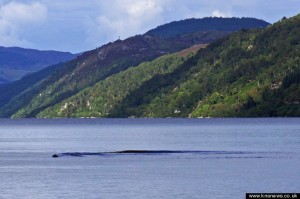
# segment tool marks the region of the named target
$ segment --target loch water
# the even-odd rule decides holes
[[[251,119],[48,119],[22,119],[18,120],[0,119],[0,199],[46,199],[67,198],[108,199],[150,199],[154,198],[167,199],[191,199],[195,198],[234,199],[245,198],[246,193],[274,192],[279,193],[300,192],[300,118],[255,118]],[[87,153],[97,153],[122,151],[125,150],[144,150],[157,151],[164,150],[176,152],[184,151],[186,153],[177,153],[123,154],[113,153],[106,155],[83,155]],[[79,156],[66,155],[58,158],[52,158],[52,154],[71,153],[84,154]]]

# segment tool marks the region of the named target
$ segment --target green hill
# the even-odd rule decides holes
[[[188,57],[191,57],[194,51],[205,46],[198,46],[197,48],[193,48],[191,51],[166,55],[156,59],[156,60],[149,62],[145,62],[136,67],[132,67],[127,70],[111,76],[89,88],[82,91],[78,94],[52,107],[47,109],[38,115],[40,117],[105,117],[109,116],[111,111],[115,108],[130,94],[156,76],[171,73],[188,59]],[[22,117],[23,109],[14,116],[18,117]]]
[[[57,67],[50,67],[43,70],[25,77],[19,81],[6,85],[0,85],[0,111],[0,116],[7,117],[14,113],[23,107],[28,106],[28,110],[27,117],[32,117],[41,110],[60,102],[65,99],[77,93],[83,89],[92,85],[112,75],[146,61],[152,60],[162,55],[172,53],[191,46],[195,43],[202,43],[201,36],[202,32],[198,34],[185,35],[180,39],[166,39],[155,37],[138,35],[127,39],[123,41],[119,40],[113,43],[110,43],[99,48],[85,53],[75,59]],[[225,36],[221,32],[216,38]],[[45,70],[49,72],[44,73]]]
[[[177,54],[166,56],[140,65],[109,77],[93,86],[82,91],[78,94],[39,113],[37,117],[258,117],[281,116],[300,116],[300,29],[300,14],[292,18],[283,20],[262,30],[241,31],[235,33],[230,36],[217,41],[200,50],[195,54],[183,57]],[[16,117],[23,117],[22,113],[27,109],[17,112]]]
[[[223,31],[209,31],[192,32],[180,34],[175,38],[163,38],[153,35],[138,35],[122,41],[118,40],[91,51],[84,53],[75,59],[59,66],[53,66],[39,72],[29,75],[22,79],[12,84],[4,85],[0,85],[0,117],[10,117],[14,114],[24,117],[34,117],[39,113],[46,109],[55,105],[89,87],[93,86],[94,84],[120,72],[136,66],[143,62],[152,60],[163,55],[176,52],[192,46],[196,44],[205,44],[228,35],[231,31]],[[232,26],[236,21],[234,20],[226,25]],[[240,29],[245,27],[240,25]]]

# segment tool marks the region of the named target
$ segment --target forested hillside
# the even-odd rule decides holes
[[[205,47],[200,45],[178,53],[163,56],[151,62],[145,62],[136,67],[127,70],[111,76],[93,86],[82,91],[76,95],[51,108],[46,110],[37,116],[42,117],[105,117],[110,116],[111,112],[115,108],[129,95],[137,89],[139,89],[150,80],[159,75],[167,74],[173,72],[180,65],[184,63],[187,59],[193,55],[197,49]],[[23,113],[23,109],[14,116],[17,117],[21,117]]]
[[[262,30],[243,30],[215,42],[200,50],[196,54],[185,57],[175,54],[160,58],[152,62],[142,64],[106,79],[70,98],[38,114],[39,117],[258,117],[281,116],[300,116],[300,29],[300,15],[288,19],[284,19]],[[14,116],[23,116],[21,111]]]
[[[49,107],[52,107],[70,97],[89,87],[93,87],[96,83],[130,68],[138,65],[146,61],[151,61],[160,56],[180,51],[181,50],[196,45],[206,44],[228,35],[234,31],[248,27],[243,21],[251,22],[258,25],[252,27],[262,27],[261,21],[256,19],[248,19],[244,18],[231,20],[231,18],[224,19],[220,18],[212,18],[211,20],[215,21],[220,20],[223,27],[221,31],[217,30],[208,30],[195,32],[194,27],[189,31],[182,33],[179,29],[176,37],[162,37],[152,34],[139,35],[123,40],[118,40],[91,51],[84,53],[73,60],[63,64],[50,67],[36,73],[27,76],[19,81],[6,85],[0,86],[0,117],[10,117],[13,115],[19,117],[34,117]],[[269,24],[265,22],[266,27]],[[182,22],[174,22],[178,23],[182,24]],[[200,18],[199,21],[204,21]]]

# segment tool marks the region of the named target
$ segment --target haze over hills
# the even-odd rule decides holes
[[[56,105],[61,103],[68,98],[77,94],[87,88],[93,88],[94,85],[111,78],[115,75],[126,73],[127,69],[132,70],[144,62],[148,62],[164,55],[177,52],[195,45],[210,43],[226,36],[235,31],[249,27],[242,21],[251,21],[252,27],[262,28],[270,25],[265,22],[263,26],[261,20],[244,18],[240,19],[236,18],[233,20],[230,18],[210,18],[214,21],[220,20],[220,26],[223,26],[222,30],[213,29],[196,31],[192,25],[190,31],[186,30],[182,33],[181,28],[177,29],[176,37],[173,36],[176,29],[170,27],[170,33],[163,37],[152,34],[137,35],[122,41],[118,40],[91,51],[85,53],[73,60],[63,64],[50,67],[11,84],[0,87],[0,112],[2,117],[32,117],[40,116],[44,117],[43,111],[47,108],[46,112]],[[177,62],[182,62],[183,66],[191,59],[184,60],[191,55],[181,55],[178,57],[176,53],[169,58],[160,58],[163,60],[171,60],[161,65],[161,69],[155,65],[156,71],[150,71],[153,64],[149,63],[149,74],[142,72],[143,75],[131,76],[126,76],[133,80],[139,81],[137,89],[141,88],[149,81],[153,81],[152,76],[157,77],[157,71],[161,71],[161,75],[165,75],[177,71],[175,66]],[[201,26],[201,21],[207,23],[205,19],[198,19],[198,26]],[[112,87],[108,87],[108,92],[115,87],[113,82]],[[98,96],[99,90],[92,94]],[[126,78],[119,81],[126,83]],[[151,79],[143,79],[144,75]],[[144,63],[144,67],[147,67],[147,63]],[[154,88],[156,83],[154,80],[153,84]],[[157,81],[158,85],[161,81]],[[175,61],[172,61],[174,56]],[[171,64],[174,68],[168,65]],[[146,82],[139,82],[141,80]],[[63,116],[70,116],[68,114]]]
[[[76,58],[76,55],[67,52],[49,51],[43,51],[31,49],[27,49],[16,47],[0,47],[0,82],[9,82],[14,81],[20,79],[25,75],[29,73],[35,72],[44,68],[61,62],[65,62],[70,60]]]

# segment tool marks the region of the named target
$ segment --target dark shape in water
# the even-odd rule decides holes
[[[55,154],[51,156],[54,158],[58,158],[60,156],[56,154]]]
[[[72,152],[56,154],[52,155],[53,158],[56,158],[65,156],[82,157],[82,156],[95,155],[101,156],[108,155],[117,155],[126,154],[139,155],[137,154],[144,155],[153,155],[158,154],[156,155],[163,154],[187,153],[206,154],[249,154],[252,152],[230,151],[184,151],[164,150],[122,150],[124,151],[106,152],[93,153],[89,152]]]

